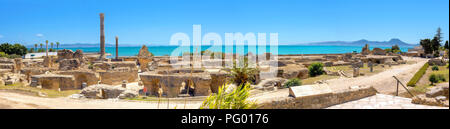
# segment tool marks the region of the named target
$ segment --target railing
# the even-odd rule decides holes
[[[396,96],[399,96],[399,84],[402,85],[405,90],[413,97],[416,95],[413,95],[405,85],[395,76],[392,77],[397,80],[397,85]]]

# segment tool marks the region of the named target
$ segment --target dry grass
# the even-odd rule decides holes
[[[38,93],[41,92],[47,94],[47,96],[45,97],[51,98],[62,97],[66,97],[71,95],[80,93],[80,90],[69,90],[61,91],[46,89],[41,89],[33,87],[25,86],[21,83],[17,83],[15,84],[3,86],[0,86],[0,90],[3,90],[20,92],[32,95],[38,96]]]
[[[323,75],[319,75],[321,76],[312,77],[305,79],[302,80],[302,85],[309,85],[313,84],[318,81],[324,80],[328,80],[332,79],[339,78],[339,76],[335,76]]]

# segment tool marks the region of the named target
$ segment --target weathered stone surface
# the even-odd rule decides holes
[[[75,87],[79,88],[77,87],[83,88],[83,83],[85,83],[87,87],[88,86],[93,85],[98,83],[99,79],[99,75],[96,73],[91,71],[83,70],[71,70],[69,71],[60,71],[56,72],[57,74],[66,75],[71,75],[73,76],[75,80],[74,83]]]
[[[361,87],[358,89],[348,89],[330,92],[326,90],[323,92],[319,92],[322,90],[311,90],[316,88],[310,88],[310,90],[298,90],[299,93],[304,92],[304,94],[298,95],[294,98],[291,97],[287,98],[280,98],[280,99],[262,103],[260,104],[259,108],[264,109],[317,109],[329,107],[334,105],[356,100],[370,96],[376,95],[377,91],[372,87]],[[297,91],[293,90],[291,91],[295,93]],[[297,88],[301,88],[304,86],[300,86]]]
[[[123,80],[126,80],[128,82],[136,82],[138,78],[138,70],[136,69],[131,69],[124,67],[120,67],[122,68],[115,68],[114,70],[102,71],[99,72],[100,79],[101,83],[106,84],[113,85],[117,85],[121,84]]]
[[[106,62],[98,63],[94,63],[94,65],[93,65],[95,70],[112,70],[116,68],[119,68],[126,67],[130,69],[137,69],[137,67],[136,62],[132,61],[125,61],[121,62]]]
[[[75,70],[79,69],[80,65],[81,67],[81,62],[77,59],[62,59],[64,60],[60,60],[59,63],[59,70]]]
[[[143,71],[148,71],[148,64],[152,61],[153,57],[151,53],[149,52],[147,47],[144,45],[143,45],[138,54],[138,61],[140,66],[140,70]]]
[[[330,61],[326,61],[325,63],[324,61],[324,65],[325,67],[329,67],[333,66],[333,62]]]
[[[97,84],[99,85],[94,85],[87,87],[82,90],[80,94],[81,94],[87,98],[101,99],[116,98],[120,96],[126,89],[121,87],[122,86],[114,86],[102,84]],[[124,94],[123,96],[125,96]]]
[[[229,78],[230,78],[228,73],[222,72],[218,72],[214,73],[210,73],[211,79],[211,88],[210,86],[212,93],[217,93],[220,86],[223,86]]]
[[[432,88],[427,92],[426,93],[426,97],[430,97],[433,98],[439,96],[444,96],[448,98],[449,96],[449,85],[448,83],[444,83],[442,84],[441,84],[437,86]]]
[[[429,65],[433,66],[431,65],[445,66],[446,64],[446,62],[440,59],[431,59],[428,61]]]
[[[201,74],[195,74],[191,76],[188,74],[165,75],[157,74],[148,73],[144,74],[141,74],[140,77],[144,85],[149,90],[149,94],[159,96],[158,90],[161,88],[163,92],[162,94],[163,96],[172,97],[176,97],[183,92],[179,90],[183,89],[187,89],[183,87],[182,88],[182,83],[188,84],[192,84],[193,84],[194,92],[193,96],[206,96],[211,94],[211,78],[209,75]],[[190,83],[190,79],[192,82]]]
[[[297,78],[304,79],[309,77],[308,69],[304,67],[299,66],[295,66],[291,65],[286,67],[281,67],[278,69],[279,73],[278,77],[281,77],[286,79]]]
[[[64,50],[59,50],[57,54],[58,58],[57,61],[59,61],[65,59],[72,59],[73,57],[74,52],[72,50],[66,49],[62,49]]]
[[[447,102],[438,100],[439,99],[427,97],[424,95],[418,95],[413,97],[411,103],[418,104],[433,106],[445,106],[445,103],[449,103],[448,102],[448,99],[446,100]]]
[[[372,50],[372,54],[375,55],[386,55],[386,51],[380,48],[375,48]]]
[[[61,90],[68,90],[79,89],[81,88],[74,85],[75,80],[73,76],[69,75],[65,75],[49,74],[43,74],[41,75],[34,75],[30,78],[32,78],[32,84],[29,85],[32,86],[37,86],[39,85],[43,87],[41,88],[47,89],[51,89],[56,90],[60,89]]]
[[[361,53],[362,55],[366,55],[370,54],[369,46],[367,43],[364,48],[363,46]]]

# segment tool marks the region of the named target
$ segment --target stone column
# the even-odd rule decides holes
[[[370,62],[369,60],[368,65],[370,68],[370,72],[373,72],[373,64],[371,60]]]
[[[118,60],[118,56],[119,58],[118,53],[118,36],[115,37],[116,43],[116,60]]]
[[[48,58],[48,40],[46,40],[46,55]]]
[[[104,25],[104,14],[102,13],[100,13],[100,57],[101,59],[105,58],[105,40]]]
[[[353,70],[353,77],[358,77],[360,75],[359,68],[360,67],[354,67]]]

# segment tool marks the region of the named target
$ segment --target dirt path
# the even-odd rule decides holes
[[[396,91],[396,80],[392,77],[395,76],[405,85],[414,75],[427,61],[427,59],[413,58],[406,58],[406,60],[416,61],[418,62],[414,64],[406,65],[393,66],[385,71],[371,76],[362,76],[355,78],[346,78],[332,79],[327,81],[327,83],[333,90],[346,89],[352,86],[360,86],[367,85],[372,86],[379,92],[383,94],[391,94]],[[405,92],[407,91],[400,86],[399,91],[401,92]]]
[[[0,109],[158,109],[158,102],[137,101],[133,101],[112,99],[106,100],[82,99],[60,98],[46,98],[27,95],[5,91],[0,91]],[[178,101],[169,101],[169,108],[166,100],[160,103],[160,109],[184,109],[184,101]],[[202,101],[186,101],[186,109],[197,109],[200,105]]]

